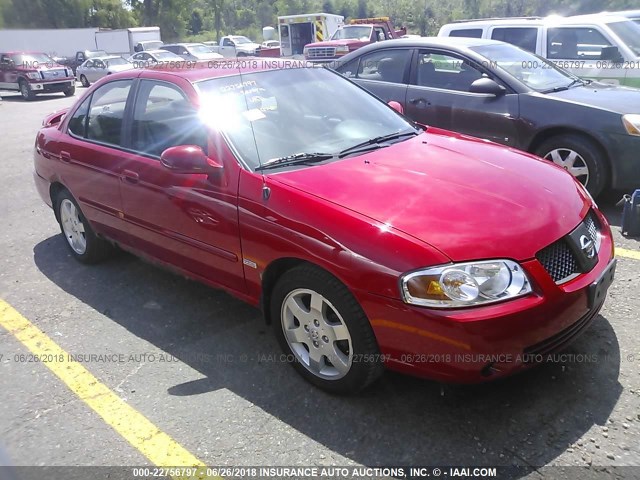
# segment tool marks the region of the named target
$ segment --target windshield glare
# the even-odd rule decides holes
[[[252,43],[251,40],[244,36],[233,36],[235,37],[231,37],[236,44],[243,44]]]
[[[12,55],[11,58],[16,65],[23,65],[35,66],[38,64],[42,64],[42,66],[46,66],[46,64],[54,64],[56,63],[52,58],[45,54],[34,53],[32,54],[24,54]]]
[[[354,39],[365,41],[370,40],[372,27],[368,26],[347,26],[337,30],[331,40]]]
[[[640,56],[640,26],[632,21],[622,21],[610,23],[608,25],[613,31],[622,41],[625,44],[632,50],[635,56]]]
[[[568,86],[577,78],[573,75],[557,67],[552,63],[543,58],[508,44],[502,45],[487,45],[471,47],[470,48],[487,59],[487,65],[496,62],[498,66],[532,89],[543,92]]]
[[[371,138],[401,132],[412,131],[414,127],[387,106],[342,77],[324,68],[298,68],[266,71],[207,80],[197,83],[201,94],[200,116],[204,123],[224,133],[248,167],[254,168],[269,160],[305,152],[312,153],[320,152],[334,154]]]
[[[189,46],[188,49],[192,54],[209,54],[212,52],[210,48],[203,44],[201,45],[197,45]]]

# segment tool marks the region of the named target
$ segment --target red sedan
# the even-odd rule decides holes
[[[325,68],[285,68],[251,60],[246,69],[208,68],[132,71],[110,76],[93,85],[71,109],[48,116],[36,138],[34,179],[41,197],[54,211],[72,255],[84,264],[104,260],[115,245],[215,287],[221,288],[263,309],[292,365],[309,381],[332,392],[354,392],[374,382],[384,367],[449,382],[475,382],[504,376],[539,362],[574,339],[599,312],[614,274],[613,244],[609,225],[582,186],[561,168],[522,152],[439,129],[419,127],[348,80]]]

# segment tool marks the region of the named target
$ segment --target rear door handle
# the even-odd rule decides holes
[[[63,162],[70,163],[71,161],[71,157],[70,153],[65,151],[61,151],[60,153],[60,157]]]
[[[124,170],[123,173],[123,177],[122,177],[124,181],[134,184],[138,183],[139,179],[139,174],[133,171],[129,170]]]

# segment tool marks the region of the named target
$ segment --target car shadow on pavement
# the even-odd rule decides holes
[[[62,237],[58,234],[34,246],[34,260],[41,272],[62,289],[138,336],[199,371],[205,378],[176,385],[166,385],[167,394],[177,396],[203,395],[221,389],[227,389],[332,451],[355,462],[369,466],[396,465],[435,465],[542,466],[550,463],[597,425],[605,425],[622,391],[619,381],[620,354],[616,334],[605,317],[598,316],[586,332],[564,353],[572,355],[504,380],[477,386],[443,386],[434,382],[388,373],[375,385],[358,396],[342,397],[327,394],[306,383],[280,357],[281,352],[269,326],[264,325],[260,312],[224,293],[164,271],[124,253],[98,266],[84,266],[72,259]],[[324,464],[330,461],[309,456],[309,464]],[[277,429],[268,436],[279,435]]]

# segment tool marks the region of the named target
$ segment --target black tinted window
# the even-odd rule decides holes
[[[170,147],[180,145],[197,145],[207,152],[207,131],[198,118],[196,111],[181,90],[167,83],[143,80],[140,85],[134,110],[134,116],[132,128],[132,146],[136,150],[149,155],[160,156],[164,150]]]
[[[408,61],[410,57],[410,50],[396,49],[390,49],[376,51],[362,57],[358,68],[357,77],[361,79],[381,81],[395,83],[402,83],[404,80],[404,75]]]
[[[122,144],[122,126],[127,99],[130,91],[132,82],[129,80],[111,82],[99,88],[93,93],[90,108],[87,132],[87,138],[104,143],[117,146]]]
[[[492,33],[492,39],[506,42],[524,49],[533,53],[536,51],[537,33],[537,28],[495,28]]]
[[[76,136],[82,137],[86,136],[87,119],[91,97],[86,98],[75,112],[69,122],[68,127],[68,132]]]
[[[569,59],[596,60],[601,58],[603,48],[611,46],[611,44],[599,31],[593,28],[581,27],[565,27],[561,28],[549,28],[547,35],[547,58],[554,59]]]
[[[482,33],[483,33],[482,29],[455,29],[457,30],[452,30],[449,34],[450,37],[455,37],[476,38],[482,38]]]

